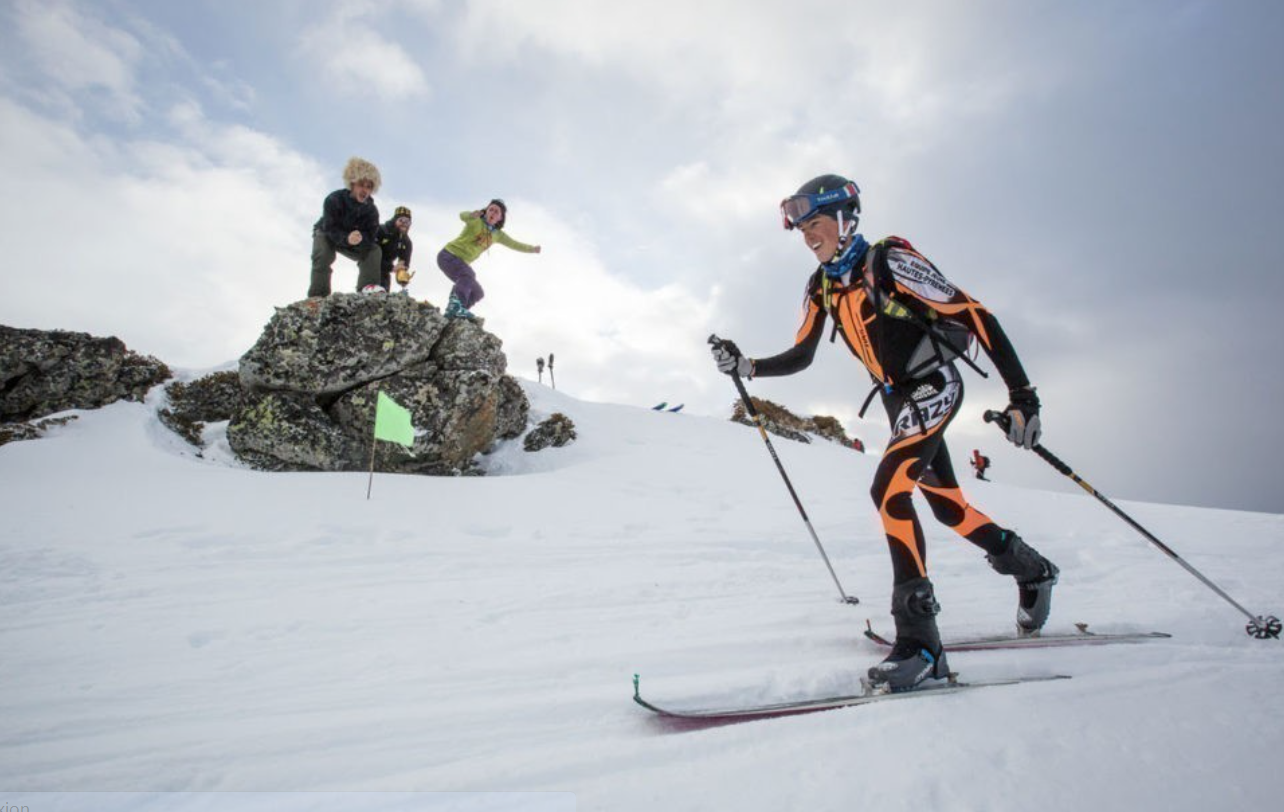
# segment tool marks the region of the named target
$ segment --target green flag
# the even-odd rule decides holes
[[[414,431],[409,410],[399,404],[380,390],[377,399],[374,439],[397,443],[406,447],[412,447],[414,443]]]

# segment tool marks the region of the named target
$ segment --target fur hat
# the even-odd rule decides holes
[[[373,192],[377,192],[381,185],[381,176],[377,167],[367,160],[357,157],[352,157],[348,161],[343,171],[343,179],[346,186],[350,188],[359,181],[370,181],[373,185]]]

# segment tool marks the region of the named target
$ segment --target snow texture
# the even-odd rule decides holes
[[[54,810],[54,792],[176,793],[161,807],[144,795],[111,795],[115,808],[216,808],[180,803],[216,792],[344,792],[353,809],[411,808],[401,793],[543,793],[523,808],[597,810],[956,810],[1267,809],[1279,802],[1273,764],[1284,747],[1284,643],[1247,637],[1243,617],[1090,497],[961,480],[980,509],[1017,531],[1062,568],[1049,630],[1085,621],[1098,631],[1167,630],[1172,640],[1095,648],[952,654],[951,666],[969,679],[1064,673],[1074,678],[675,733],[631,701],[633,673],[654,700],[705,696],[756,702],[857,689],[859,676],[883,654],[861,634],[866,618],[889,631],[890,563],[868,489],[877,459],[829,444],[804,445],[772,438],[843,584],[862,604],[844,605],[755,430],[723,420],[586,402],[526,381],[534,422],[560,411],[575,421],[578,441],[529,455],[515,439],[483,461],[491,477],[376,476],[368,502],[366,474],[268,474],[235,465],[217,424],[203,458],[157,422],[163,395],[85,412],[45,438],[0,447],[0,802]],[[1279,614],[1284,563],[1284,516],[1121,502],[1134,517],[1253,612]],[[922,502],[945,637],[1000,632],[1013,625],[1017,590],[988,568],[981,553],[934,522]],[[440,808],[498,809],[519,795],[439,795]],[[1090,476],[1109,493],[1109,471]]]

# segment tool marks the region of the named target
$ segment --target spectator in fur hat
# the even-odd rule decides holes
[[[379,225],[379,214],[372,195],[381,185],[380,171],[372,163],[357,157],[349,158],[342,175],[347,188],[336,190],[325,198],[321,217],[314,226],[312,256],[311,280],[308,297],[324,297],[331,293],[332,265],[338,253],[358,263],[357,290],[361,292],[379,292],[381,250],[374,235]]]
[[[376,231],[376,241],[381,250],[381,261],[380,284],[385,291],[389,291],[394,267],[399,270],[404,269],[407,273],[403,276],[407,281],[412,274],[408,271],[414,246],[408,234],[412,220],[411,210],[405,206],[399,206],[395,209],[393,218],[381,224]]]

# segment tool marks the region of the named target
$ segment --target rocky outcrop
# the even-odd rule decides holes
[[[853,448],[853,443],[837,419],[829,416],[818,416],[807,418],[799,417],[786,408],[769,400],[752,397],[752,403],[764,420],[764,428],[770,433],[796,441],[810,443],[813,436]],[[736,402],[731,420],[747,425],[754,425],[753,421],[747,414],[742,402]]]
[[[234,371],[221,371],[187,383],[176,381],[166,386],[165,390],[169,406],[159,411],[160,421],[197,448],[203,447],[203,434],[206,424],[230,420],[243,403],[243,391],[238,373]]]
[[[524,440],[524,449],[528,452],[535,452],[550,447],[562,447],[575,440],[577,436],[573,422],[565,414],[558,412],[553,414],[528,433]]]
[[[116,337],[96,337],[85,333],[20,329],[0,325],[0,423],[28,422],[64,410],[98,408],[121,400],[142,401],[151,387],[172,377],[169,368],[157,359],[132,352]]]
[[[60,417],[47,418],[32,422],[0,423],[0,446],[17,441],[37,439],[43,436],[51,428],[64,425],[77,419],[77,415],[68,415]]]
[[[228,425],[228,441],[235,454],[258,467],[270,470],[366,471],[370,464],[377,396],[380,390],[409,411],[416,433],[413,448],[379,442],[376,465],[383,472],[450,474],[474,472],[474,456],[491,448],[497,440],[517,437],[525,430],[529,404],[518,383],[508,375],[501,341],[475,321],[447,320],[436,307],[401,295],[340,294],[298,302],[277,311],[256,344],[241,359],[238,373],[244,399]]]

